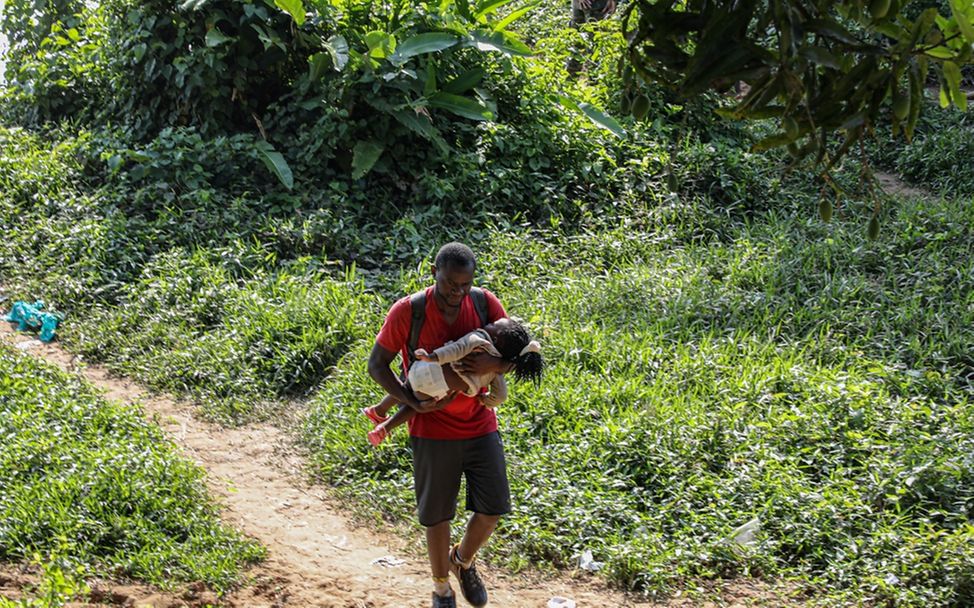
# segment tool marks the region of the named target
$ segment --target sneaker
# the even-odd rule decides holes
[[[463,597],[468,603],[476,608],[480,608],[487,605],[488,601],[488,595],[482,580],[477,571],[475,563],[471,563],[470,567],[464,567],[455,557],[458,545],[455,545],[450,552],[450,559],[451,569],[456,576],[458,580]]]
[[[364,415],[375,425],[379,425],[388,420],[388,417],[384,417],[379,415],[375,410],[375,406],[369,406],[371,407],[366,407],[361,410]]]
[[[456,608],[456,604],[455,595],[451,595],[445,597],[437,595],[434,591],[432,595],[432,608]]]
[[[376,447],[382,443],[382,441],[386,439],[388,435],[388,433],[385,428],[380,426],[367,433],[367,437],[370,444],[374,447]]]

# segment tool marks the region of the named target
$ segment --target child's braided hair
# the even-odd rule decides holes
[[[521,354],[522,350],[531,342],[531,338],[526,328],[518,320],[510,319],[510,323],[499,327],[495,342],[495,346],[502,356],[504,360],[512,362],[515,366],[514,371],[515,378],[519,380],[531,380],[536,384],[540,384],[544,365],[543,358],[539,352],[529,352]]]

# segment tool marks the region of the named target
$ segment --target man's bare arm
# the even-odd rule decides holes
[[[370,376],[394,399],[398,402],[406,405],[421,413],[438,410],[446,406],[455,395],[451,393],[439,400],[428,399],[421,401],[416,398],[408,387],[404,385],[392,371],[390,366],[397,353],[386,350],[378,344],[375,344],[369,358],[368,369]]]

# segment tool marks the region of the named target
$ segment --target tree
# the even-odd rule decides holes
[[[966,109],[967,99],[961,87],[961,67],[971,62],[974,39],[974,1],[952,0],[937,3],[890,0],[721,0],[635,0],[626,11],[622,22],[629,41],[627,66],[643,79],[668,85],[687,98],[709,90],[724,91],[741,80],[748,85],[747,91],[733,107],[721,109],[722,114],[738,119],[779,119],[779,130],[754,146],[758,151],[784,145],[798,159],[812,155],[824,168],[823,174],[858,141],[888,118],[894,134],[912,137],[929,77],[939,78],[941,105]],[[829,135],[838,132],[845,135],[840,146],[828,148]]]

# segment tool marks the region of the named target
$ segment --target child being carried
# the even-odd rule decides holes
[[[502,374],[491,373],[480,375],[464,374],[457,371],[456,363],[471,353],[482,351],[514,364],[515,379],[527,379],[539,382],[544,368],[538,342],[531,340],[526,328],[519,322],[506,318],[501,318],[429,353],[422,349],[415,350],[415,361],[408,370],[407,382],[418,400],[439,399],[452,392],[461,392],[472,397],[478,397],[484,406],[493,408],[505,401],[507,397],[506,383]],[[417,412],[408,406],[402,407],[390,418],[386,414],[397,401],[387,394],[377,405],[363,409],[363,413],[377,426],[367,435],[372,446],[378,446],[388,435],[391,430],[415,416]],[[481,394],[486,387],[488,394]]]

